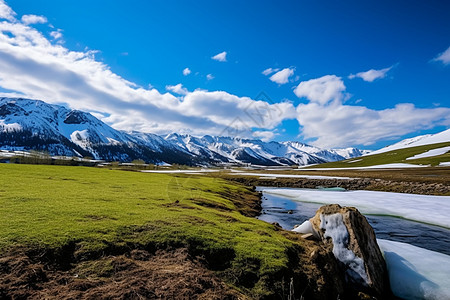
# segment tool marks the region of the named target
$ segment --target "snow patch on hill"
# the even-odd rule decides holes
[[[450,129],[446,130],[436,134],[431,134],[418,136],[413,138],[406,139],[394,144],[372,152],[365,155],[371,155],[383,153],[399,149],[407,148],[426,145],[441,143],[446,142],[450,142]]]
[[[450,147],[443,147],[441,148],[433,149],[420,154],[415,155],[412,157],[406,158],[406,160],[410,160],[422,158],[431,157],[441,155],[447,153],[449,150],[450,152]]]

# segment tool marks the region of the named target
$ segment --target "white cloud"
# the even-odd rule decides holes
[[[69,107],[86,111],[93,111],[106,122],[117,129],[132,130],[162,134],[175,131],[183,133],[202,134],[219,134],[227,128],[235,130],[235,134],[251,136],[253,131],[242,132],[241,128],[250,128],[254,130],[271,130],[280,124],[285,118],[295,118],[295,107],[289,102],[271,104],[246,97],[241,97],[224,92],[197,90],[189,92],[181,84],[167,88],[173,92],[180,92],[185,95],[178,97],[169,92],[162,93],[150,86],[148,88],[139,86],[112,72],[107,65],[95,59],[95,51],[71,51],[55,41],[51,41],[35,28],[14,21],[12,22],[0,22],[0,86],[24,97],[43,100],[50,103],[59,104],[64,101]],[[13,93],[3,93],[5,97]],[[11,11],[8,15],[15,15]]]
[[[16,13],[2,0],[0,0],[0,19],[5,19],[11,21],[15,21],[15,17]]]
[[[62,37],[62,35],[61,31],[63,31],[59,29],[51,32],[50,31],[50,36],[51,36],[56,40],[63,38]],[[124,55],[128,55],[128,53],[127,52],[123,52],[127,54]]]
[[[257,131],[253,132],[253,137],[260,139],[265,142],[272,140],[275,135],[276,134],[271,131]]]
[[[387,72],[393,68],[391,67],[387,68],[386,68],[378,70],[372,69],[364,72],[360,72],[356,74],[352,74],[348,76],[349,79],[360,78],[368,82],[372,82],[377,79],[383,78],[385,77]]]
[[[179,84],[172,86],[173,85],[168,85],[166,86],[166,90],[181,95],[185,95],[189,93],[189,92],[180,82]]]
[[[257,128],[272,129],[278,125],[286,118],[295,118],[295,107],[289,102],[270,104],[264,101],[260,101],[254,100],[248,97],[239,97],[223,91],[216,91],[212,92],[200,90],[195,91],[187,94],[184,99],[180,104],[179,109],[186,115],[190,116],[203,117],[215,123],[221,124],[235,128],[245,127],[248,128]]]
[[[226,62],[227,61],[226,56],[227,56],[227,52],[225,51],[223,52],[222,52],[216,55],[211,57],[214,61],[215,60],[222,62]]]
[[[284,84],[288,82],[289,82],[289,78],[294,74],[294,69],[292,68],[286,68],[274,74],[269,78],[270,80],[279,84]]]
[[[434,61],[439,61],[446,65],[450,64],[450,47],[445,50],[445,51],[441,53],[435,58],[434,57]]]
[[[344,147],[358,145],[370,145],[382,140],[393,139],[418,130],[429,129],[437,125],[450,125],[450,108],[440,108],[422,109],[408,103],[398,104],[393,108],[381,110],[373,110],[363,106],[343,105],[342,101],[345,96],[345,87],[341,78],[334,75],[329,75],[300,83],[295,91],[298,97],[306,97],[311,102],[297,106],[297,119],[302,128],[302,136],[307,139],[312,139],[312,144],[321,147]]]
[[[304,97],[308,99],[313,102],[316,102],[320,104],[325,104],[333,100],[342,100],[344,96],[343,92],[344,92],[346,88],[341,78],[334,75],[326,75],[319,78],[301,82],[294,90],[294,92],[298,98]]]
[[[371,145],[378,141],[399,138],[404,135],[419,130],[432,128],[437,125],[450,125],[450,108],[441,108],[423,109],[417,108],[412,104],[398,104],[393,108],[381,110],[374,110],[361,106],[350,106],[339,103],[335,103],[323,106],[316,103],[310,103],[308,104],[301,104],[297,107],[298,117],[298,121],[303,128],[302,135],[308,139],[316,139],[312,144],[322,147],[344,147],[358,145]]]
[[[265,69],[262,73],[262,74],[267,76],[268,75],[273,74],[271,73],[278,72],[279,70],[279,68],[267,68],[269,69]]]
[[[43,16],[34,15],[30,14],[31,15],[23,15],[21,19],[22,23],[26,24],[24,25],[37,24],[43,24],[47,23],[47,18]]]
[[[207,74],[206,76],[207,80],[211,80],[215,78],[212,74]]]
[[[189,68],[185,68],[183,71],[183,75],[186,76],[190,74],[191,74],[191,70]]]

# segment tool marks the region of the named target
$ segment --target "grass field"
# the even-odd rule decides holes
[[[170,247],[186,247],[191,254],[204,257],[210,269],[214,270],[227,282],[252,295],[268,295],[276,290],[272,280],[288,269],[290,251],[302,249],[300,243],[289,239],[274,226],[244,215],[253,213],[246,203],[257,203],[257,195],[246,187],[219,179],[205,176],[191,176],[160,174],[150,174],[84,167],[0,164],[0,252],[6,253],[18,248],[29,249],[39,249],[56,253],[71,246],[76,260],[94,259],[108,253],[128,248],[163,249]]]

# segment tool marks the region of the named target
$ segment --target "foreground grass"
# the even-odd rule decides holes
[[[203,256],[211,269],[215,270],[230,283],[255,296],[269,295],[277,287],[269,286],[276,276],[286,271],[289,261],[288,252],[300,246],[285,236],[272,225],[243,215],[243,202],[257,196],[246,187],[219,179],[203,176],[186,177],[166,174],[149,174],[81,167],[0,164],[0,252],[5,253],[16,248],[57,250],[72,245],[75,258],[80,260],[98,257],[105,253],[131,247],[158,249],[170,247],[187,247],[192,254]]]

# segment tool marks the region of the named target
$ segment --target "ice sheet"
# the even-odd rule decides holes
[[[403,243],[379,239],[377,241],[384,254],[388,270],[392,292],[397,296],[406,299],[450,299],[450,256]]]
[[[148,173],[164,173],[168,174],[175,173],[192,174],[203,173],[213,172],[217,172],[220,170],[208,169],[202,169],[200,170],[144,170],[141,172]]]
[[[261,173],[255,173],[247,172],[249,173],[240,172],[242,173],[235,174],[233,175],[237,175],[242,176],[240,175],[249,176],[269,177],[274,178],[297,178],[318,179],[333,179],[348,180],[352,180],[357,178],[346,177],[326,176],[307,175],[291,174],[281,174]]]
[[[407,163],[391,163],[393,164],[388,164],[376,165],[364,167],[354,167],[334,168],[313,168],[303,169],[306,171],[314,171],[333,170],[342,170],[371,169],[385,169],[406,168],[414,168],[423,167],[427,167],[430,165],[405,164]],[[301,169],[303,168],[298,168]]]
[[[345,206],[353,206],[359,209],[362,213],[367,214],[389,215],[401,217],[412,220],[450,228],[450,196],[436,196],[399,193],[368,191],[330,191],[303,189],[273,188],[260,188],[264,192],[287,197],[299,201],[326,204],[331,204],[336,203]]]

